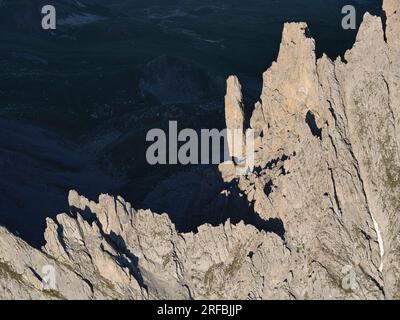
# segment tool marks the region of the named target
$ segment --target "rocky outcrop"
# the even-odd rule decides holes
[[[220,165],[221,175],[226,181],[227,195],[233,184],[252,210],[265,221],[280,221],[284,230],[262,229],[250,224],[226,222],[218,226],[202,225],[195,232],[179,233],[168,216],[134,208],[121,198],[102,194],[97,202],[90,201],[72,190],[69,195],[70,211],[47,220],[46,245],[39,251],[0,228],[0,297],[46,299],[50,298],[111,299],[211,299],[215,298],[256,299],[373,299],[398,299],[400,270],[399,217],[400,162],[399,153],[400,90],[399,1],[384,0],[384,18],[366,14],[353,48],[346,53],[344,59],[316,58],[314,41],[304,23],[285,24],[278,60],[264,73],[261,99],[255,106],[249,123],[255,134],[255,170],[245,175],[236,175],[231,166]],[[239,80],[232,76],[228,81],[226,103],[228,127],[246,130]],[[51,290],[42,289],[43,266],[55,267],[56,287]]]

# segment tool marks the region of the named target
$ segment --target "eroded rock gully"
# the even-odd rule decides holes
[[[307,25],[303,23],[289,23],[285,25],[278,59],[264,74],[260,101],[255,106],[249,125],[256,131],[256,163],[254,172],[246,176],[235,176],[232,165],[220,164],[221,174],[226,183],[234,183],[257,215],[265,221],[281,221],[284,237],[275,230],[264,230],[242,222],[234,224],[229,221],[217,226],[202,224],[196,232],[178,232],[168,216],[144,210],[136,210],[121,198],[101,195],[98,202],[90,201],[72,190],[69,195],[70,212],[59,215],[55,221],[47,219],[46,245],[39,251],[0,227],[0,298],[157,299],[166,298],[189,299],[207,298],[270,299],[348,298],[365,299],[399,298],[400,286],[399,197],[400,185],[399,130],[400,122],[400,0],[384,0],[384,19],[366,14],[353,48],[345,53],[345,59],[332,61],[326,56],[316,60],[314,40],[307,35]],[[231,77],[226,99],[229,122],[244,130],[242,113],[236,107],[242,108],[239,79]],[[56,268],[57,288],[52,291],[42,291],[41,272],[44,265],[52,265]],[[348,268],[354,269],[356,286],[349,289],[341,284]]]

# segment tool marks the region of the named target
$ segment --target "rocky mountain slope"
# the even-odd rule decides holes
[[[399,193],[400,189],[399,127],[400,123],[400,0],[384,0],[382,18],[366,14],[353,48],[343,58],[332,61],[326,56],[316,60],[314,41],[304,23],[285,24],[278,60],[264,73],[262,93],[249,122],[256,133],[256,164],[254,172],[245,176],[235,176],[233,165],[223,164],[219,167],[227,189],[215,195],[215,199],[225,199],[227,205],[243,196],[249,212],[257,213],[266,223],[281,222],[283,228],[260,228],[252,224],[226,222],[218,226],[202,224],[196,232],[179,233],[167,215],[135,209],[121,198],[101,195],[98,202],[90,201],[72,190],[69,195],[70,212],[58,215],[56,220],[47,219],[46,244],[41,250],[34,249],[5,229],[0,227],[0,298],[69,299],[159,299],[163,298],[194,299],[232,298],[243,299],[309,299],[314,298],[397,299],[400,291]],[[235,108],[244,108],[238,79],[232,76],[228,81],[226,105],[228,123],[246,121]],[[56,288],[47,291],[42,289],[43,267],[49,265],[55,268]],[[209,210],[221,211],[221,206],[210,206]]]
[[[79,149],[75,145],[65,142],[53,133],[13,121],[0,119],[0,225],[7,225],[10,231],[15,232],[31,244],[38,247],[42,245],[41,241],[44,229],[44,222],[46,217],[55,217],[58,212],[68,208],[64,195],[73,187],[77,188],[89,196],[96,196],[101,192],[112,189],[118,183],[118,179],[106,175],[96,163],[94,153]],[[92,192],[94,185],[98,190]],[[37,210],[39,203],[40,211]]]

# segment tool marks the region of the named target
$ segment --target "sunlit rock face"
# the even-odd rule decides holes
[[[348,292],[349,296],[395,298],[398,292],[399,258],[399,220],[398,215],[399,169],[398,145],[399,137],[399,78],[398,73],[400,61],[398,39],[395,31],[399,26],[398,1],[385,1],[384,6],[386,14],[383,19],[366,14],[353,48],[346,53],[343,62],[340,58],[333,62],[325,56],[316,61],[314,40],[309,38],[306,24],[289,24],[285,26],[278,59],[264,74],[261,102],[256,104],[250,123],[257,133],[256,162],[259,169],[256,174],[239,178],[239,186],[247,194],[248,200],[254,203],[255,212],[265,219],[280,218],[285,226],[285,238],[292,257],[297,263],[291,263],[297,293],[304,299],[304,294],[315,296],[325,292],[327,297],[333,297],[330,285],[340,284],[349,265],[353,268],[360,286],[367,289],[368,294],[361,294],[361,290]],[[375,285],[369,282],[368,278],[374,279]],[[304,277],[309,272],[310,278]]]
[[[398,298],[400,264],[398,198],[400,183],[399,169],[400,65],[399,38],[400,14],[398,1],[385,0],[384,4],[385,18],[365,15],[353,48],[343,58],[332,61],[326,56],[316,60],[315,45],[304,23],[285,24],[278,60],[264,73],[261,99],[255,106],[249,123],[255,134],[255,170],[252,174],[235,176],[233,168],[220,165],[221,175],[226,181],[226,189],[220,193],[229,202],[234,189],[248,205],[249,211],[269,223],[279,223],[279,228],[259,228],[253,224],[225,222],[216,226],[205,223],[192,232],[178,232],[168,215],[135,209],[120,197],[101,195],[96,203],[71,190],[69,196],[69,211],[47,220],[46,245],[39,251],[0,227],[0,298],[57,299],[61,298],[106,299],[211,299],[216,298],[249,299],[369,299]],[[228,79],[226,106],[228,127],[246,129],[238,77]],[[43,266],[53,265],[56,272],[56,288],[42,291]]]

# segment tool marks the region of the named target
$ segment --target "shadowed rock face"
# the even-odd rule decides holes
[[[353,48],[346,53],[344,62],[339,59],[332,61],[325,56],[316,60],[314,40],[307,36],[307,25],[303,23],[285,24],[278,60],[264,74],[261,98],[254,108],[250,123],[257,135],[255,145],[256,171],[246,176],[236,176],[232,166],[220,165],[221,175],[226,183],[221,193],[230,194],[232,185],[258,216],[265,221],[281,221],[283,234],[278,230],[258,228],[249,223],[227,221],[219,225],[204,224],[191,232],[178,232],[170,217],[143,210],[136,210],[121,198],[101,195],[98,202],[90,201],[73,191],[69,194],[69,212],[47,220],[46,244],[39,252],[4,229],[0,228],[0,296],[7,298],[71,298],[94,299],[102,298],[149,299],[173,298],[180,299],[200,298],[277,299],[342,298],[369,299],[398,298],[400,269],[398,197],[400,186],[399,132],[400,102],[400,41],[395,30],[399,30],[400,2],[385,0],[385,19],[366,14]],[[43,265],[54,264],[57,274],[57,289],[51,292],[41,291],[40,276]],[[350,271],[354,277],[350,288],[344,280]]]

